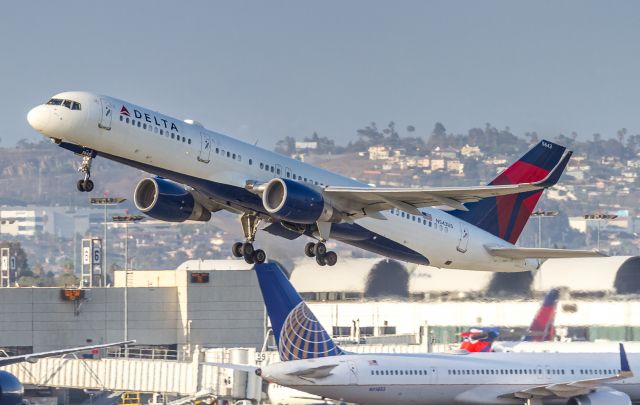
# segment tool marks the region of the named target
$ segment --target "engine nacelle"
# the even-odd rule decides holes
[[[16,376],[6,371],[1,370],[0,373],[0,405],[21,405],[23,400],[24,388],[23,386]]]
[[[134,192],[134,203],[139,210],[149,216],[163,221],[172,222],[183,222],[187,220],[201,221],[206,222],[211,218],[211,212],[198,203],[191,192],[187,190],[181,185],[172,181],[160,178],[146,178],[139,182]]]
[[[630,397],[626,394],[622,392],[611,389],[599,389],[591,393],[586,395],[570,398],[566,405],[631,405],[632,403]]]
[[[263,206],[266,210],[277,219],[283,220],[294,223],[307,224],[312,224],[317,221],[328,222],[340,222],[340,215],[324,198],[321,191],[299,182],[287,179],[279,178],[274,178],[265,185],[262,197]]]

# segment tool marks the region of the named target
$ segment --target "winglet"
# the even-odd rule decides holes
[[[558,163],[545,178],[534,184],[543,188],[548,188],[554,186],[558,182],[566,167],[572,155],[573,151],[567,151]]]
[[[633,376],[633,374],[630,368],[630,367],[625,349],[623,343],[619,343],[620,353],[620,366],[621,374],[630,374],[630,376]]]

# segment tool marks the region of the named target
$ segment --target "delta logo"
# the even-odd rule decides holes
[[[148,113],[144,113],[137,110],[133,108],[133,115],[136,119],[143,120],[150,124],[154,124],[157,126],[173,131],[178,132],[178,128],[176,124],[163,118],[158,118],[154,115]],[[120,110],[120,115],[131,117],[131,113],[129,111],[126,106],[123,105]]]

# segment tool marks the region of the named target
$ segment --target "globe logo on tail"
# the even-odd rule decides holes
[[[286,319],[281,330],[278,349],[280,358],[285,361],[314,358],[340,355],[344,353],[333,341],[304,302],[300,302],[289,314]]]

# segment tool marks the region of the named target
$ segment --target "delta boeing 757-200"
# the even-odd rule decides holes
[[[187,220],[209,221],[212,212],[227,210],[240,215],[245,241],[233,244],[232,253],[250,263],[263,263],[266,258],[265,252],[252,246],[259,226],[266,232],[292,240],[304,235],[317,239],[304,247],[306,255],[315,259],[319,265],[335,265],[337,254],[326,249],[325,241],[333,239],[388,257],[414,263],[447,268],[508,272],[535,270],[543,259],[554,257],[598,256],[597,252],[523,248],[514,245],[544,189],[554,185],[560,177],[571,155],[564,147],[547,141],[540,142],[487,186],[430,188],[396,188],[374,187],[206,129],[194,120],[179,120],[115,98],[84,92],[64,92],[56,95],[47,102],[32,109],[27,116],[30,125],[62,147],[82,156],[81,171],[85,173],[76,186],[81,191],[91,191],[94,187],[90,170],[92,160],[98,155],[157,175],[140,181],[134,190],[134,201],[138,209],[149,216],[163,221],[180,222]]]

